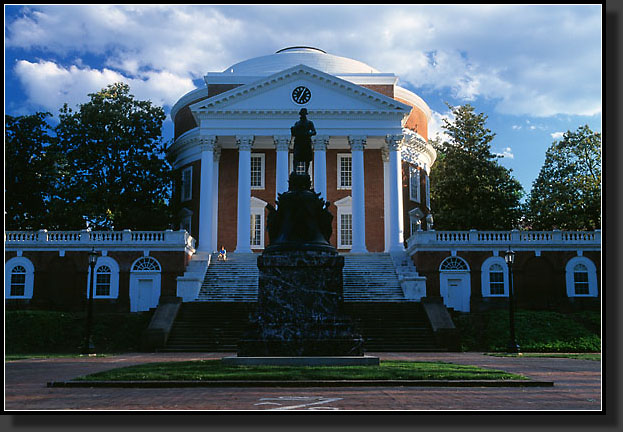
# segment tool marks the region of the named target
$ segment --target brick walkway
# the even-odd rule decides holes
[[[146,389],[96,388],[46,388],[46,382],[69,380],[78,376],[119,367],[158,361],[180,361],[221,358],[225,353],[168,353],[146,354],[139,353],[99,358],[79,358],[13,361],[5,363],[5,410],[193,410],[377,410],[477,410],[481,411],[498,410],[545,411],[572,410],[601,410],[601,362],[570,359],[538,358],[508,358],[487,356],[477,353],[368,353],[386,359],[403,359],[425,361],[443,361],[498,369],[522,374],[534,379],[554,382],[554,387],[536,388],[469,388],[449,387],[445,388],[415,387],[309,388],[168,388]]]

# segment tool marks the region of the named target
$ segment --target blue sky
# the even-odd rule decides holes
[[[450,115],[445,102],[455,105],[469,104],[488,116],[487,127],[497,134],[491,145],[494,152],[504,155],[500,163],[511,169],[528,193],[544,161],[546,149],[565,132],[588,123],[592,130],[602,132],[602,5],[465,5],[311,6],[285,5],[167,6],[87,5],[5,6],[5,112],[14,116],[48,110],[56,116],[64,101],[73,107],[88,100],[87,95],[119,80],[129,83],[134,96],[164,106],[167,113],[180,96],[202,85],[206,72],[219,72],[242,60],[273,53],[288,46],[316,46],[331,54],[352,58],[399,76],[399,84],[421,96],[433,111],[429,137],[441,132],[442,119]],[[170,117],[165,124],[165,139],[173,136]]]

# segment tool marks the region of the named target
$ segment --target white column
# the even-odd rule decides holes
[[[384,251],[389,253],[390,247],[390,223],[391,219],[390,215],[389,188],[389,150],[385,147],[381,149],[382,160],[383,162],[383,175],[384,197]]]
[[[253,136],[237,136],[237,143],[239,150],[238,180],[237,215],[237,244],[235,252],[240,253],[251,253],[250,242],[250,209],[251,187],[250,183],[251,155],[251,150],[254,138]]]
[[[402,144],[402,135],[387,135],[386,140],[389,157],[388,169],[389,197],[389,251],[400,251],[404,250],[404,235],[402,211],[402,169],[400,151]]]
[[[327,184],[326,161],[326,149],[329,142],[329,136],[313,136],[314,158],[313,170],[314,178],[314,188],[315,192],[319,192],[321,197],[325,200],[327,199]]]
[[[214,162],[213,173],[212,204],[213,208],[212,231],[212,250],[215,251],[219,249],[218,240],[218,190],[219,180],[218,182],[219,174],[220,147],[215,147],[213,154],[214,156],[213,160]]]
[[[365,196],[364,173],[364,150],[366,142],[366,137],[349,137],[349,141],[352,155],[352,222],[353,228],[351,253],[363,253],[367,252],[365,241]]]
[[[212,244],[213,203],[212,199],[213,191],[213,182],[214,150],[216,143],[216,136],[205,136],[199,138],[200,142],[201,154],[200,196],[199,211],[199,232],[198,245],[197,250],[210,253]]]
[[[288,190],[289,164],[288,158],[290,141],[291,141],[291,136],[287,135],[288,136],[273,136],[276,150],[276,199],[280,193],[284,193]]]

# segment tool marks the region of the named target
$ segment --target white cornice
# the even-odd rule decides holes
[[[298,65],[248,84],[238,87],[192,105],[190,108],[194,115],[201,111],[218,109],[219,106],[227,106],[234,100],[242,100],[261,93],[275,86],[303,76],[309,79],[314,79],[323,83],[325,87],[348,93],[354,97],[364,98],[367,102],[375,105],[382,110],[394,110],[409,113],[412,107],[374,91],[337,77],[325,73],[305,65]]]

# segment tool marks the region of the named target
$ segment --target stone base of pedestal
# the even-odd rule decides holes
[[[228,365],[235,365],[258,366],[262,365],[271,366],[378,366],[380,362],[378,357],[370,356],[307,356],[285,357],[243,357],[229,356],[221,359],[222,363]]]
[[[344,259],[335,251],[299,250],[297,251],[275,251],[258,256],[259,281],[257,310],[250,318],[250,328],[238,342],[238,357],[327,356],[363,356],[363,339],[352,323],[342,312],[343,296],[342,271]]]

